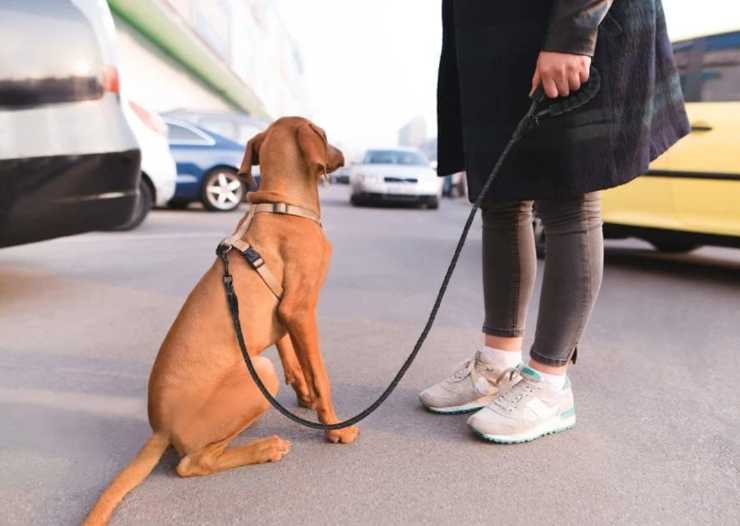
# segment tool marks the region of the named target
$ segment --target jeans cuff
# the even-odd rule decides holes
[[[530,357],[534,358],[536,361],[548,366],[559,367],[566,366],[570,362],[570,358],[560,359],[544,356],[540,354],[535,351],[530,351]]]
[[[515,328],[507,329],[501,329],[491,328],[485,325],[482,327],[482,331],[485,335],[503,337],[520,337],[524,335],[524,330]]]

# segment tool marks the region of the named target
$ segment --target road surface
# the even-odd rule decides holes
[[[416,392],[450,372],[454,365],[470,356],[478,342],[482,311],[480,287],[480,227],[475,226],[434,331],[418,360],[391,399],[361,426],[359,442],[348,446],[326,444],[319,433],[298,427],[272,411],[236,441],[277,434],[293,442],[292,452],[281,462],[186,480],[175,476],[176,455],[170,450],[151,476],[127,498],[114,515],[113,525],[339,524],[386,525],[431,524],[739,524],[740,513],[740,251],[706,248],[686,256],[663,256],[638,241],[608,243],[604,289],[572,372],[579,422],[574,430],[518,447],[482,444],[467,429],[464,416],[435,416],[420,409]],[[97,233],[0,250],[0,522],[6,525],[77,525],[106,483],[130,460],[149,434],[145,405],[148,372],[159,345],[189,290],[212,261],[214,246],[234,227],[241,213],[217,214],[196,210],[153,212],[142,227],[132,233]],[[446,200],[438,211],[397,208],[351,208],[345,186],[322,189],[324,224],[334,244],[334,261],[320,303],[321,340],[340,416],[355,414],[381,392],[410,350],[424,322],[468,209],[464,202]],[[538,305],[533,302],[528,333],[530,340]],[[283,387],[280,398],[292,404],[292,393]]]

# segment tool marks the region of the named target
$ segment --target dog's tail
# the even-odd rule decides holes
[[[130,464],[119,472],[97,501],[83,523],[83,526],[102,526],[107,524],[114,510],[127,493],[140,484],[151,472],[158,463],[170,444],[169,438],[155,432],[147,441]]]

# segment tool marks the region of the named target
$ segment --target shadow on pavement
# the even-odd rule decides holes
[[[652,272],[690,278],[694,280],[716,281],[720,282],[740,284],[740,258],[734,260],[703,254],[668,255],[647,249],[607,248],[605,256],[605,263],[610,266],[618,266]]]

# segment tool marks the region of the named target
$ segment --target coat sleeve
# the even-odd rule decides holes
[[[609,10],[614,0],[555,0],[552,10],[543,50],[557,52],[593,56],[595,52],[599,26]]]

